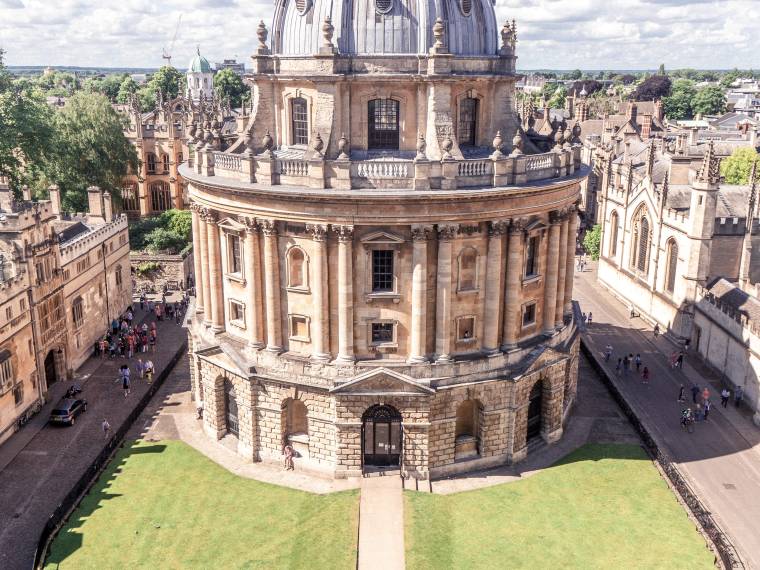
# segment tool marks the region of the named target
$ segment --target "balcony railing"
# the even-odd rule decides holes
[[[213,154],[214,168],[217,170],[233,172],[237,173],[242,172],[242,163],[240,155],[224,153],[225,152],[214,152]]]
[[[374,179],[405,179],[413,176],[413,163],[410,161],[369,161],[353,162],[351,165],[351,176],[355,178]]]

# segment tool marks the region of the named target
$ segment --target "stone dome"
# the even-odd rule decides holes
[[[441,18],[445,26],[444,42],[450,53],[463,56],[496,55],[498,46],[496,17],[492,0],[277,0],[272,27],[272,53],[280,55],[304,55],[317,53],[324,44],[322,25],[326,17],[330,17],[334,30],[332,41],[340,53],[346,55],[395,54],[427,54],[434,41],[433,26],[437,18]]]
[[[198,47],[197,55],[192,58],[188,66],[188,73],[212,73],[212,69],[210,64],[208,60],[200,54],[199,48]]]

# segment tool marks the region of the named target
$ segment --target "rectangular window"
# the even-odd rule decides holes
[[[308,319],[303,316],[291,315],[290,319],[291,327],[291,332],[290,337],[296,339],[305,340],[309,340],[309,328]]]
[[[243,304],[236,301],[230,301],[230,320],[237,323],[243,323],[245,318],[244,308]]]
[[[13,314],[12,307],[6,307],[6,318],[7,320],[11,320],[13,318]]]
[[[33,351],[33,344],[31,339],[29,339],[28,342],[28,349],[30,356],[33,356],[34,352]]]
[[[535,323],[536,319],[536,303],[535,302],[527,304],[523,307],[522,324],[523,327],[531,325]]]
[[[228,271],[231,273],[241,273],[242,269],[241,260],[241,255],[240,238],[235,235],[227,235],[228,245]]]
[[[42,263],[38,263],[35,265],[36,279],[38,284],[44,283],[45,279],[44,270],[44,266]]]
[[[292,127],[293,133],[292,140],[292,144],[297,145],[308,145],[308,108],[307,101],[302,98],[297,98],[292,100],[291,105]]]
[[[394,343],[394,338],[393,323],[371,323],[371,341],[373,344]]]
[[[23,383],[18,383],[13,389],[14,403],[17,407],[23,403],[24,396],[23,395]]]
[[[393,273],[394,252],[391,250],[372,250],[372,292],[393,292],[394,271]]]
[[[13,372],[10,352],[5,350],[0,353],[0,358],[4,358],[0,363],[0,393],[4,393],[10,386],[13,381]]]
[[[83,303],[81,298],[74,301],[72,309],[73,319],[75,327],[80,328],[84,323],[84,316]]]
[[[458,340],[463,341],[470,340],[474,338],[474,317],[462,317],[457,320],[457,336]]]
[[[538,274],[538,264],[539,242],[539,236],[533,236],[528,238],[526,257],[525,273],[525,277],[531,277]]]
[[[21,299],[19,303],[20,311],[22,311],[22,312],[26,310],[26,301],[25,299]]]

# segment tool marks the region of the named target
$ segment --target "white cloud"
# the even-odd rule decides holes
[[[757,66],[756,53],[760,45],[756,31],[760,26],[760,12],[757,0],[495,0],[498,19],[516,19],[518,27],[518,66],[523,69],[538,68],[571,69],[610,69],[655,68],[662,62],[668,67],[728,68]],[[173,63],[181,68],[190,60],[198,44],[210,61],[233,57],[247,61],[256,44],[256,27],[260,19],[270,23],[274,7],[272,0],[56,0],[0,0],[0,46],[7,50],[6,61],[11,65],[70,65],[124,67],[156,67],[162,64],[162,50],[170,44],[179,15],[182,21],[173,54]]]

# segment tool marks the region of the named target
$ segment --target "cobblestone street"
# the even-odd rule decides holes
[[[150,386],[135,373],[136,356],[130,360],[90,358],[77,372],[72,381],[60,381],[51,387],[47,404],[28,424],[0,447],[0,567],[4,570],[28,570],[32,565],[39,536],[50,515],[102,450],[105,441],[101,428],[101,421],[106,418],[116,433]],[[147,353],[154,363],[157,377],[186,342],[186,332],[181,326],[165,320],[157,323],[158,341],[155,354]],[[79,383],[83,389],[81,396],[87,400],[88,408],[71,427],[49,426],[47,420],[51,410],[72,383]],[[125,361],[131,366],[133,376],[131,395],[125,399],[118,377],[118,369]],[[137,305],[135,319],[139,322],[147,316]],[[147,323],[155,319],[148,317]]]

